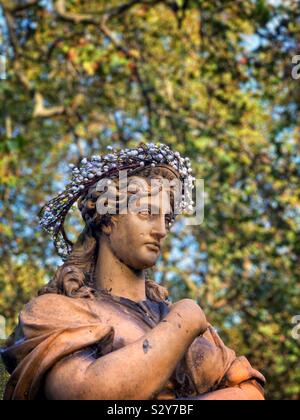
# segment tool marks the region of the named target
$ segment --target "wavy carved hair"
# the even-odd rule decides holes
[[[39,295],[52,293],[64,295],[74,298],[93,298],[96,292],[95,287],[94,276],[99,248],[101,226],[113,223],[113,218],[117,217],[110,214],[100,215],[97,211],[96,204],[102,192],[97,191],[97,184],[94,184],[86,194],[79,199],[78,203],[78,207],[85,223],[85,227],[74,246],[72,252],[66,261],[57,271],[53,279],[45,286],[40,290]],[[148,185],[148,190],[144,193],[148,195],[151,190],[151,180],[155,178],[166,179],[170,182],[174,179],[178,179],[174,172],[166,167],[162,167],[139,169],[128,178],[128,182],[137,177],[145,179]],[[168,297],[168,291],[149,277],[148,271],[146,271],[146,294],[148,298],[158,302],[165,301]],[[109,197],[112,192],[117,199],[117,209],[119,209],[123,199],[119,186],[118,178],[111,181],[106,192],[106,197]],[[169,190],[172,209],[174,209],[175,201],[174,189]],[[129,190],[127,199],[131,196]]]

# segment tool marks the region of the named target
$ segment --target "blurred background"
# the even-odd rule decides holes
[[[20,309],[53,274],[61,263],[48,236],[40,230],[37,215],[40,207],[67,183],[68,163],[78,163],[83,157],[104,151],[107,145],[131,147],[139,142],[162,141],[191,158],[196,177],[205,179],[206,202],[205,221],[201,226],[186,227],[183,219],[177,222],[153,276],[169,289],[173,300],[189,297],[198,300],[209,320],[220,332],[227,345],[248,358],[268,378],[267,399],[300,399],[300,340],[295,333],[293,318],[300,314],[300,182],[300,2],[291,0],[88,0],[0,0],[0,313],[2,338],[13,331]],[[69,224],[74,239],[82,227],[76,212]],[[0,394],[5,377],[0,365]]]

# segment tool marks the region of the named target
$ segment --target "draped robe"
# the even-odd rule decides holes
[[[18,326],[1,351],[2,357],[8,371],[11,375],[5,391],[4,400],[46,400],[44,389],[46,375],[56,363],[73,354],[84,350],[91,357],[96,359],[138,340],[163,320],[170,310],[170,306],[164,301],[158,302],[148,299],[141,302],[134,302],[129,299],[115,296],[103,290],[96,293],[95,298],[72,298],[56,294],[46,294],[31,300],[20,314]],[[168,400],[193,397],[231,386],[235,386],[247,381],[254,381],[263,394],[264,377],[252,367],[245,357],[237,357],[234,351],[226,347],[215,330],[210,326],[203,335],[198,336],[189,347],[184,356],[163,388],[157,391],[154,400]],[[144,340],[144,352],[149,351],[147,340]],[[98,386],[106,386],[102,382]]]

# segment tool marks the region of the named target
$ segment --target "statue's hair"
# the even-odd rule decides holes
[[[99,214],[96,207],[97,201],[103,192],[97,191],[97,183],[90,188],[88,192],[79,199],[78,203],[78,207],[85,223],[85,227],[74,246],[72,252],[66,261],[57,271],[53,279],[44,287],[40,290],[39,295],[51,293],[59,294],[74,298],[92,298],[96,294],[94,276],[99,248],[101,230],[102,226],[114,223],[115,216],[108,213],[104,215]],[[147,181],[148,189],[144,194],[149,194],[151,190],[151,180],[154,178],[167,179],[170,181],[175,178],[175,174],[166,167],[161,167],[140,169],[132,176],[128,177],[128,182],[133,180],[136,175],[139,179],[143,178]],[[168,290],[149,278],[148,272],[146,270],[146,294],[148,298],[158,302],[165,301],[168,297]],[[123,203],[123,199],[119,186],[118,178],[113,180],[106,191],[105,196],[108,197],[114,193],[117,200],[117,211]],[[171,207],[174,209],[175,201],[174,191],[171,187],[170,192]],[[129,190],[127,200],[131,193]]]

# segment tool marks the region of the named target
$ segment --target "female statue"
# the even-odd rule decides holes
[[[178,210],[191,205],[191,194],[181,195],[184,180],[190,187],[193,181],[190,162],[164,145],[142,144],[137,148],[115,151],[107,155],[84,159],[79,168],[72,166],[73,178],[66,190],[48,204],[41,213],[41,224],[52,236],[64,263],[58,270],[53,280],[40,291],[39,296],[29,302],[21,313],[18,326],[2,351],[2,357],[11,376],[6,388],[5,399],[26,400],[42,399],[55,400],[63,399],[68,400],[203,399],[247,399],[264,400],[264,377],[243,357],[236,357],[235,352],[226,347],[216,332],[208,323],[203,311],[193,300],[187,299],[171,304],[166,289],[147,277],[147,270],[155,265]],[[64,227],[65,219],[70,209],[77,201],[85,226],[75,245],[68,240]]]

